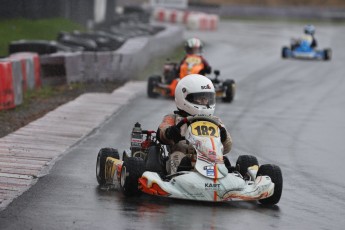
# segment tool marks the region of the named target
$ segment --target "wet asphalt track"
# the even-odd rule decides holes
[[[343,177],[343,167],[345,160],[345,144],[343,140],[345,136],[345,78],[345,52],[343,44],[345,40],[345,26],[324,24],[317,27],[317,36],[320,48],[332,47],[333,51],[333,59],[329,62],[316,61],[284,60],[280,58],[281,47],[288,44],[290,37],[301,35],[303,24],[244,22],[222,22],[218,32],[186,32],[186,37],[196,35],[205,41],[206,46],[204,54],[215,69],[221,69],[221,77],[235,79],[237,86],[236,100],[231,104],[218,103],[216,113],[229,128],[235,144],[229,158],[233,163],[240,154],[251,154],[256,156],[261,164],[272,163],[279,165],[283,171],[284,184],[282,198],[276,207],[264,208],[254,202],[243,202],[219,204],[179,201],[146,196],[128,199],[115,189],[103,190],[98,187],[95,175],[95,165],[97,152],[102,147],[115,147],[121,150],[129,148],[129,133],[134,123],[139,120],[146,129],[156,129],[163,115],[175,109],[173,101],[165,99],[147,99],[145,84],[139,97],[112,116],[99,128],[70,150],[57,162],[48,175],[41,178],[31,189],[15,200],[4,210],[0,212],[0,229],[198,229],[344,229],[345,184]]]

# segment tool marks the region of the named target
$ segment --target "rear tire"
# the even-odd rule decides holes
[[[258,161],[256,157],[251,155],[240,155],[237,160],[236,163],[236,170],[241,174],[243,178],[248,178],[247,171],[248,171],[248,167],[250,167],[254,165],[259,165]]]
[[[159,96],[159,94],[155,92],[154,91],[155,86],[160,82],[161,82],[161,77],[159,76],[151,76],[151,78],[150,76],[148,80],[147,91],[148,97],[153,98],[155,98]]]
[[[127,158],[126,158],[122,165],[121,174],[120,184],[123,194],[128,197],[141,195],[141,191],[139,190],[138,183],[138,179],[141,177],[145,170],[145,163],[143,159],[138,157],[129,157]]]
[[[325,49],[324,52],[324,60],[330,60],[332,55],[332,53],[331,49]]]
[[[266,205],[274,205],[278,203],[281,197],[282,192],[283,182],[282,173],[280,167],[272,164],[266,164],[260,166],[258,171],[257,176],[269,176],[274,184],[275,184],[273,196],[263,199],[259,200],[260,203]]]
[[[235,94],[236,88],[235,81],[233,80],[227,80],[223,83],[223,87],[226,87],[227,88],[225,94],[227,95],[221,99],[225,102],[231,103],[233,101]]]
[[[106,184],[105,171],[105,166],[107,157],[111,157],[113,158],[120,159],[119,154],[117,149],[109,148],[101,148],[99,152],[97,157],[96,168],[96,177],[99,184],[100,185],[104,185]]]
[[[288,56],[289,48],[287,47],[283,47],[282,49],[282,53],[281,54],[283,59],[284,59],[288,58],[289,54]]]

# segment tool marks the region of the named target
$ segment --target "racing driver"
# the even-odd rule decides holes
[[[178,81],[188,75],[193,74],[198,74],[203,75],[210,74],[212,69],[208,62],[206,60],[202,55],[203,44],[202,43],[200,39],[196,38],[190,38],[188,39],[187,39],[184,46],[186,54],[175,69],[177,78],[174,79],[169,86],[170,94],[170,96],[174,96],[175,89],[178,83]]]
[[[187,144],[186,140],[182,140],[187,127],[185,123],[180,129],[175,125],[185,117],[196,115],[203,115],[210,116],[222,124],[219,118],[215,116],[213,116],[215,108],[215,91],[214,86],[210,79],[202,75],[196,74],[189,74],[178,82],[175,92],[175,102],[177,109],[173,114],[165,115],[157,131],[157,136],[160,142],[169,146],[169,160],[167,161],[166,168],[168,174],[173,174],[179,171],[188,171],[192,169],[195,161],[191,156],[191,154],[193,147]],[[223,124],[220,129],[220,135],[223,146],[223,154],[230,152],[232,145],[232,140],[230,135]],[[228,158],[224,157],[224,162],[227,167],[231,165]]]
[[[179,73],[177,74],[179,75],[181,79],[186,76],[188,71],[187,70],[189,65],[187,60],[190,58],[194,58],[200,59],[203,66],[203,67],[197,74],[203,75],[212,73],[211,72],[211,67],[204,57],[202,56],[203,44],[200,39],[196,38],[190,38],[186,40],[185,45],[185,50],[186,54],[184,58],[181,61],[178,68]]]

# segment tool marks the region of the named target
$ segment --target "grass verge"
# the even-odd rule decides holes
[[[58,18],[52,19],[34,20],[22,19],[0,20],[0,56],[4,57],[8,56],[8,46],[10,42],[23,39],[34,40],[56,40],[57,36],[60,31],[68,31],[79,30],[83,31],[86,29],[84,27],[78,24],[73,22],[66,19]]]

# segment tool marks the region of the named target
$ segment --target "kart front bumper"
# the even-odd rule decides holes
[[[145,193],[173,198],[182,199],[218,202],[230,201],[251,200],[258,200],[266,198],[274,194],[274,184],[268,176],[258,176],[255,181],[245,181],[235,173],[229,173],[226,177],[219,179],[213,179],[207,178],[195,172],[186,172],[182,175],[174,177],[168,181],[163,181],[157,173],[151,172],[145,172],[139,180],[139,188]]]

